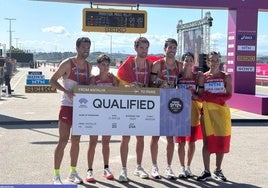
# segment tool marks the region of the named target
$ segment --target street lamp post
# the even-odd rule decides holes
[[[10,50],[9,55],[10,59],[12,56],[11,57],[12,49],[12,33],[13,31],[11,29],[11,21],[16,20],[15,18],[5,18],[5,20],[9,20],[9,52]]]

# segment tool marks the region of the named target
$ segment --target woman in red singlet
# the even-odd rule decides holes
[[[210,167],[210,156],[212,153],[216,153],[216,168],[212,175],[217,179],[223,181],[227,180],[225,176],[223,175],[221,167],[223,159],[225,153],[228,153],[230,148],[231,128],[231,119],[230,110],[225,102],[230,99],[232,94],[231,75],[219,69],[220,65],[220,55],[216,52],[210,52],[207,57],[207,63],[210,68],[208,72],[204,73],[204,91],[202,95],[203,102],[202,106],[203,112],[201,119],[203,135],[203,154],[204,170],[202,174],[196,180],[205,181],[211,178]]]
[[[178,143],[178,153],[181,169],[178,175],[178,178],[185,178],[193,176],[191,172],[190,167],[193,157],[195,150],[195,143],[198,139],[202,139],[202,132],[200,122],[200,116],[202,104],[199,97],[202,95],[203,89],[204,79],[202,71],[194,72],[193,71],[194,60],[194,56],[191,52],[187,52],[182,56],[183,66],[183,70],[179,78],[178,88],[186,89],[190,90],[192,94],[191,125],[191,135],[186,137],[176,136],[175,138],[175,142]],[[187,141],[188,143],[187,152],[185,152],[185,145]],[[185,159],[187,155],[187,161],[185,166]]]
[[[110,59],[107,55],[103,54],[101,54],[97,59],[97,65],[99,69],[99,75],[93,76],[90,81],[90,84],[94,85],[101,86],[109,87],[118,86],[118,82],[115,76],[109,72],[110,64],[111,60]],[[92,135],[91,137],[90,135],[90,139],[87,157],[88,159],[88,168],[86,180],[88,182],[95,182],[95,179],[93,175],[93,163],[95,152],[96,144],[97,146],[98,136],[96,135]],[[104,174],[103,174],[106,179],[114,179],[114,175],[111,172],[109,168],[109,161],[110,149],[109,145],[111,137],[111,136],[107,135],[103,135],[102,138],[102,150],[104,165]]]

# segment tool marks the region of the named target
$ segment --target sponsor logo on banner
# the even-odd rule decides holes
[[[237,66],[237,70],[236,68],[237,72],[254,72],[255,71],[255,67],[253,66]]]
[[[28,71],[28,75],[42,75],[42,71]]]
[[[25,88],[25,93],[55,93],[57,92],[56,88],[55,88],[51,86],[35,85],[26,85]]]
[[[239,36],[238,34],[238,39],[241,40],[256,40],[256,35],[249,35],[243,34],[245,35],[240,34]]]
[[[80,104],[79,107],[80,108],[88,108],[87,104],[88,102],[89,101],[85,98],[81,98],[78,100]]]
[[[45,79],[45,75],[36,75],[30,74],[32,75],[27,75],[27,79]]]
[[[238,51],[255,51],[256,47],[257,46],[251,45],[238,45],[237,48]]]
[[[256,57],[254,56],[237,56],[237,61],[249,61],[250,62],[255,61]]]
[[[27,79],[26,82],[27,85],[49,85],[50,84],[50,80],[48,79]]]
[[[177,98],[173,98],[169,101],[168,106],[169,110],[173,113],[180,113],[183,109],[183,103],[181,99]]]

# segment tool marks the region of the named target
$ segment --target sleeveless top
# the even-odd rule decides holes
[[[99,75],[97,76],[95,76],[95,83],[94,84],[98,86],[109,86],[107,87],[115,86],[113,82],[113,77],[114,77],[111,73],[106,80],[101,80]]]
[[[164,59],[161,59],[160,61],[159,59],[161,67],[160,68],[161,74],[160,79],[167,81],[168,85],[169,83],[170,88],[176,88],[177,84],[179,80],[179,76],[180,72],[179,67],[179,63],[176,59],[175,62],[175,68],[171,70],[166,67],[166,63]]]
[[[224,72],[220,72],[219,76],[215,77],[211,77],[213,76],[207,73],[204,74],[204,91],[207,91],[211,93],[217,94],[218,93],[222,93],[220,94],[226,93],[226,89],[225,74]]]
[[[146,59],[146,61],[144,67],[145,68],[139,68],[137,65],[137,63],[135,59],[133,59],[131,63],[133,68],[133,70],[135,77],[135,83],[139,84],[143,87],[148,87],[150,79],[151,65],[150,61]]]
[[[86,68],[87,69],[79,69],[76,65],[74,61],[77,61],[74,59],[70,59],[71,63],[71,71],[68,77],[68,78],[63,79],[63,86],[66,90],[71,91],[73,90],[74,86],[79,85],[89,85],[89,78],[91,70],[90,70],[88,62]],[[69,98],[67,94],[63,93],[61,101],[61,105],[64,106],[73,106],[73,100]]]
[[[186,89],[190,89],[192,91],[196,91],[198,83],[197,81],[198,77],[198,74],[196,73],[192,73],[192,78],[183,78],[181,74],[179,77],[178,86],[178,88],[183,89],[181,88]]]

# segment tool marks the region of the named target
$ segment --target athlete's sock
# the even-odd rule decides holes
[[[54,169],[54,174],[55,176],[59,176],[60,174],[60,169]]]
[[[70,173],[72,173],[76,171],[76,166],[70,166]]]

